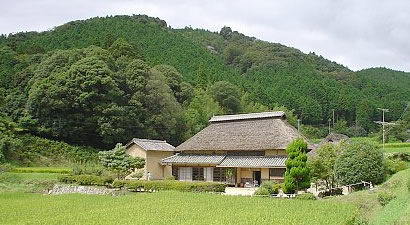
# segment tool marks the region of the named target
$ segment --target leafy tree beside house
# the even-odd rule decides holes
[[[327,189],[335,187],[337,183],[336,178],[334,171],[335,162],[337,157],[338,147],[332,144],[325,144],[320,147],[317,151],[317,155],[310,157],[308,161],[308,164],[313,182],[317,183],[321,183],[325,185]]]
[[[352,144],[345,143],[341,143],[340,147],[342,150],[338,156],[335,163],[335,174],[341,185],[346,185],[351,184],[358,183],[362,181],[370,182],[374,184],[378,184],[383,182],[385,178],[384,157],[382,152],[375,146],[369,143],[363,142],[350,143]]]
[[[105,151],[99,152],[99,158],[103,166],[111,170],[117,174],[117,178],[125,177],[126,174],[131,172],[136,169],[140,169],[144,167],[145,163],[145,159],[138,157],[133,157],[125,153],[126,149],[120,142],[115,147],[115,148],[109,151]]]
[[[285,163],[286,167],[284,187],[286,193],[295,193],[296,191],[310,187],[310,173],[309,169],[307,165],[307,144],[301,138],[297,139],[287,146],[286,151],[288,153],[288,157]]]

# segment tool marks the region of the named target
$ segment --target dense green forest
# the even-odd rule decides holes
[[[126,142],[133,137],[163,139],[177,145],[206,126],[210,117],[217,114],[252,112],[271,110],[286,110],[291,123],[295,124],[296,117],[302,120],[305,135],[316,137],[326,135],[326,127],[334,109],[338,127],[351,135],[365,135],[370,132],[376,132],[380,129],[373,121],[381,119],[381,113],[376,107],[390,108],[390,112],[385,116],[388,121],[406,118],[402,114],[410,97],[410,74],[383,68],[375,68],[354,72],[343,66],[312,53],[306,54],[294,48],[249,37],[225,27],[219,32],[188,28],[182,29],[172,29],[161,19],[135,15],[98,18],[71,22],[44,32],[26,32],[0,36],[0,106],[2,121],[0,125],[2,134],[1,149],[10,148],[10,139],[15,133],[7,131],[11,123],[24,133],[78,145],[86,145],[105,149],[112,148],[116,142]],[[408,122],[399,132],[408,129]]]

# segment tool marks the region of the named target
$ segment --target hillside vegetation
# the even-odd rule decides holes
[[[325,126],[334,108],[337,120],[345,122],[344,126],[354,126],[355,135],[364,135],[368,132],[377,131],[378,127],[373,121],[382,117],[375,107],[388,107],[392,112],[387,114],[387,120],[398,120],[405,107],[404,101],[410,99],[410,74],[382,68],[375,68],[354,72],[343,66],[312,53],[306,54],[294,48],[249,37],[225,27],[218,33],[193,28],[175,29],[167,26],[166,22],[157,18],[135,15],[94,18],[82,21],[73,21],[45,32],[33,32],[19,33],[0,37],[0,106],[2,121],[11,121],[23,130],[18,132],[66,142],[75,145],[87,145],[105,149],[112,148],[116,142],[127,142],[131,137],[165,139],[176,146],[206,126],[210,117],[217,114],[265,111],[270,110],[285,110],[291,123],[295,125],[295,114],[305,124],[317,127]],[[13,136],[15,132],[2,132],[3,149],[12,149],[12,144],[7,137]],[[321,137],[325,133],[304,125],[302,129]],[[406,123],[401,130],[400,140],[405,140]]]

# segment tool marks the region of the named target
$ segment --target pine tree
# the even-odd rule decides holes
[[[286,150],[288,154],[288,158],[285,163],[286,167],[285,178],[285,193],[294,193],[298,190],[310,187],[310,172],[307,166],[307,144],[301,138],[297,139],[287,146]]]

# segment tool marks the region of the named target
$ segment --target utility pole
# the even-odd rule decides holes
[[[298,122],[297,127],[298,125],[298,130],[300,133],[300,121],[302,120],[298,119],[297,122]]]
[[[335,120],[335,109],[332,109],[333,121],[332,127],[334,128]]]
[[[383,115],[382,116],[382,121],[374,121],[377,123],[382,125],[382,129],[383,141],[383,151],[385,148],[385,126],[388,125],[395,125],[395,123],[391,123],[385,122],[385,113],[390,111],[388,110],[390,109],[378,108],[376,109],[381,110]]]
[[[331,119],[328,119],[328,123],[329,135],[331,132]]]

